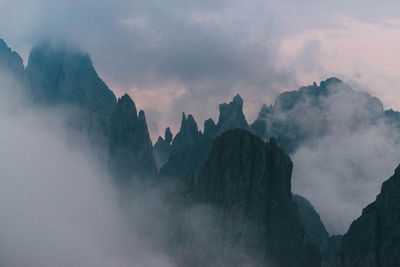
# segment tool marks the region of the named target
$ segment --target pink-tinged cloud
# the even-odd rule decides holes
[[[299,83],[306,84],[314,80],[318,81],[330,76],[338,76],[344,80],[351,81],[357,83],[374,95],[379,97],[386,106],[395,108],[400,106],[400,91],[397,87],[400,83],[400,17],[373,23],[362,22],[346,16],[338,16],[336,26],[331,28],[304,31],[284,39],[281,44],[280,51],[284,64],[295,66],[298,75]]]

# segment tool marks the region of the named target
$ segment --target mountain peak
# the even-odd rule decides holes
[[[167,143],[170,144],[172,141],[173,135],[169,127],[168,126],[165,130],[164,138]]]
[[[67,46],[63,43],[58,43],[54,44],[49,41],[43,41],[35,46],[30,53],[26,72],[30,82],[31,91],[37,100],[43,103],[50,104],[56,104],[60,103],[67,104],[76,104],[88,106],[89,108],[97,111],[99,109],[111,112],[112,107],[116,101],[115,95],[99,77],[88,54],[82,52],[75,48]]]
[[[118,102],[122,103],[127,102],[132,102],[130,103],[134,104],[132,98],[128,95],[130,94],[125,93],[125,94],[121,96],[118,100]]]
[[[235,244],[245,244],[246,248],[256,253],[263,253],[271,261],[273,266],[318,266],[321,257],[309,258],[310,249],[303,243],[304,229],[294,202],[291,196],[291,175],[293,163],[283,150],[278,147],[273,140],[265,144],[258,136],[242,129],[235,129],[224,132],[214,140],[209,157],[195,180],[194,190],[194,197],[196,202],[207,204],[219,209],[223,219],[225,232],[221,234]]]
[[[247,129],[248,125],[243,112],[243,100],[239,94],[234,97],[232,101],[228,103],[224,103],[219,105],[219,109],[220,113],[218,122],[217,124],[219,133],[238,128],[242,128]]]
[[[198,127],[196,122],[192,114],[190,114],[186,117],[185,113],[183,111],[182,115],[182,119],[180,131],[183,132],[188,132],[186,131],[193,132],[198,132]]]
[[[0,38],[0,49],[8,49],[9,48],[4,40]]]
[[[137,111],[136,106],[134,102],[131,97],[127,94],[125,94],[119,98],[117,102],[117,107],[118,107],[126,112],[131,114],[137,117]]]
[[[19,54],[11,49],[3,39],[0,39],[0,68],[2,71],[6,71],[10,74],[18,76],[15,78],[22,78],[23,75],[24,77],[24,70],[23,61]]]
[[[236,104],[237,105],[239,105],[242,109],[243,105],[243,101],[242,97],[238,94],[233,98],[233,101],[232,102]]]
[[[335,77],[329,77],[331,78],[327,78],[325,81],[321,81],[320,86],[323,84],[330,84],[343,83],[343,81]]]
[[[153,148],[148,131],[145,114],[144,110],[140,110],[138,114],[134,102],[128,94],[124,94],[118,101],[111,118],[111,125],[109,149],[109,167],[110,171],[119,182],[125,183],[129,183],[135,180],[146,181],[153,180],[157,175],[156,163],[153,154]]]

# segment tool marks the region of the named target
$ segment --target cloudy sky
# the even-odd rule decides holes
[[[218,103],[229,101],[237,92],[245,98],[245,111],[249,121],[254,119],[262,103],[270,103],[280,91],[289,90],[334,76],[349,82],[357,89],[366,90],[380,98],[387,108],[398,108],[400,101],[400,52],[400,6],[398,2],[388,0],[383,4],[376,1],[316,1],[214,0],[195,1],[179,0],[111,0],[0,0],[0,36],[27,61],[30,49],[43,38],[53,38],[65,40],[89,53],[99,74],[118,96],[127,91],[133,96],[137,105],[146,111],[153,138],[169,124],[176,131],[182,111],[193,113],[198,122],[210,117],[217,118]]]

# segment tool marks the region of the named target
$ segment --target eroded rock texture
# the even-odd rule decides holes
[[[0,89],[2,93],[14,93],[18,91],[17,93],[27,93],[26,89],[27,83],[26,77],[24,69],[23,61],[19,54],[8,47],[4,40],[0,39]]]
[[[319,215],[309,201],[303,197],[299,195],[293,195],[293,199],[295,202],[298,208],[302,222],[305,228],[305,232],[304,241],[307,243],[311,243],[316,244],[319,248],[323,258],[322,266],[331,266],[334,259],[335,253],[339,250],[342,237],[341,235],[330,236],[321,220]]]
[[[340,252],[337,254],[334,266],[341,267],[353,267],[364,266],[373,267],[400,266],[400,165],[391,178],[383,183],[381,190],[375,201],[363,209],[361,216],[351,224],[350,228],[343,238]]]
[[[292,198],[291,191],[291,184],[292,162],[275,140],[271,138],[266,144],[258,137],[243,129],[236,129],[224,133],[214,140],[210,156],[195,179],[193,190],[195,203],[202,203],[217,207],[223,222],[223,239],[228,251],[238,245],[251,255],[261,255],[264,262],[276,266],[320,266],[321,258],[318,249],[314,246],[304,244],[304,230],[297,207]]]
[[[214,138],[226,131],[239,128],[248,129],[249,127],[243,113],[243,99],[237,94],[230,103],[224,103],[219,106],[220,113],[218,122],[217,124],[211,119],[206,120],[204,124],[204,134],[199,130],[196,122],[193,116],[183,114],[180,130],[175,137],[172,142],[169,155],[164,165],[160,166],[160,176],[166,179],[171,177],[176,178],[181,178],[190,171],[197,173],[200,167],[206,160]],[[165,146],[162,137],[157,148],[158,151],[161,146]]]
[[[43,42],[33,48],[30,54],[26,72],[29,82],[29,86],[36,102],[48,106],[55,106],[66,109],[64,114],[68,114],[68,124],[74,128],[87,134],[91,142],[100,146],[107,147],[110,125],[110,118],[116,102],[115,95],[99,77],[93,66],[92,62],[89,56],[65,45],[53,45],[47,42]]]
[[[157,176],[157,169],[153,154],[153,149],[146,122],[145,114],[142,110],[137,114],[136,106],[130,96],[126,94],[118,100],[112,115],[111,122],[111,127],[109,147],[109,167],[110,171],[117,180],[122,183],[130,183],[133,181],[143,181],[145,182],[154,180]]]

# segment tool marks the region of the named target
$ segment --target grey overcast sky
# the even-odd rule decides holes
[[[153,140],[167,125],[172,125],[175,133],[180,121],[180,112],[193,113],[201,128],[203,120],[209,117],[216,119],[219,103],[228,101],[239,92],[245,100],[245,112],[250,121],[255,118],[262,103],[271,103],[276,95],[283,90],[289,90],[334,76],[349,82],[357,89],[363,89],[380,98],[387,107],[398,109],[400,101],[400,52],[400,3],[396,1],[316,1],[214,0],[195,1],[179,0],[161,1],[129,0],[0,0],[0,36],[27,61],[30,49],[43,38],[63,39],[89,53],[99,74],[117,95],[127,92],[132,95],[138,107],[145,110]]]

